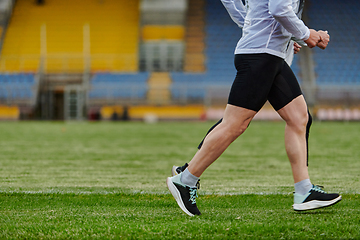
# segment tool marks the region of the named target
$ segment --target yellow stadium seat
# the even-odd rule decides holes
[[[0,105],[0,120],[15,120],[19,119],[20,113],[20,111],[18,107],[16,106],[8,106]]]
[[[106,55],[102,62],[99,58],[93,60],[91,66],[93,71],[100,69],[110,71],[138,71],[137,61],[124,62],[128,55],[133,55],[132,59],[137,60],[138,52],[139,24],[139,0],[115,0],[97,1],[79,0],[75,1],[69,0],[46,0],[44,5],[36,5],[35,1],[23,0],[17,0],[12,17],[5,36],[0,63],[0,71],[38,71],[40,60],[42,52],[47,59],[45,69],[48,73],[65,72],[83,72],[85,63],[84,57],[96,58],[98,54]],[[23,60],[32,57],[31,61]]]
[[[153,40],[183,40],[185,35],[185,30],[183,26],[173,25],[164,25],[166,26],[158,25],[147,25],[142,27],[142,38],[144,41]]]

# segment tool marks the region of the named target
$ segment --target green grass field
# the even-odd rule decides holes
[[[328,192],[341,192],[343,200],[334,206],[305,213],[294,212],[291,207],[293,186],[291,172],[284,148],[283,137],[284,122],[253,122],[250,127],[201,177],[201,186],[197,203],[203,215],[192,218],[183,213],[167,190],[165,181],[173,164],[180,165],[190,160],[196,150],[196,146],[213,122],[171,122],[152,124],[136,122],[73,123],[51,122],[0,122],[0,239],[68,239],[95,239],[121,238],[126,239],[171,239],[175,238],[220,239],[360,239],[360,164],[359,135],[360,123],[324,122],[315,122],[311,130],[309,171],[313,183],[323,185]]]

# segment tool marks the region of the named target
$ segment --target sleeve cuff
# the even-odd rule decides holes
[[[302,36],[304,37],[300,39],[304,41],[307,40],[310,36],[310,31],[308,28],[304,36]]]

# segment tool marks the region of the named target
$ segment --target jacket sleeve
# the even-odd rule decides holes
[[[269,0],[269,13],[288,31],[293,34],[294,37],[301,40],[306,40],[310,37],[310,32],[309,28],[305,25],[303,21],[298,18],[292,7],[292,1],[290,0]]]
[[[230,16],[233,21],[241,28],[243,28],[244,24],[244,20],[246,15],[246,10],[241,0],[221,0],[222,3],[226,9]]]

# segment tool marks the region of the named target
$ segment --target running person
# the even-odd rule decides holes
[[[311,116],[308,112],[307,106],[299,85],[292,71],[284,59],[292,37],[303,41],[311,48],[316,46],[325,49],[329,41],[329,36],[327,32],[310,29],[301,21],[297,14],[302,8],[303,0],[250,0],[246,1],[247,10],[240,0],[221,0],[232,18],[239,26],[243,25],[243,35],[235,48],[235,65],[237,73],[229,94],[228,103],[225,109],[223,119],[208,133],[199,149],[186,168],[180,174],[167,178],[167,186],[182,210],[190,216],[201,214],[196,205],[197,190],[196,185],[200,176],[225,150],[232,142],[244,132],[255,115],[268,100],[273,107],[286,122],[285,133],[285,147],[291,165],[295,186],[293,210],[307,210],[330,206],[340,201],[342,197],[338,194],[328,194],[319,187],[311,184],[308,172],[307,161],[307,142],[308,134],[311,123]]]

